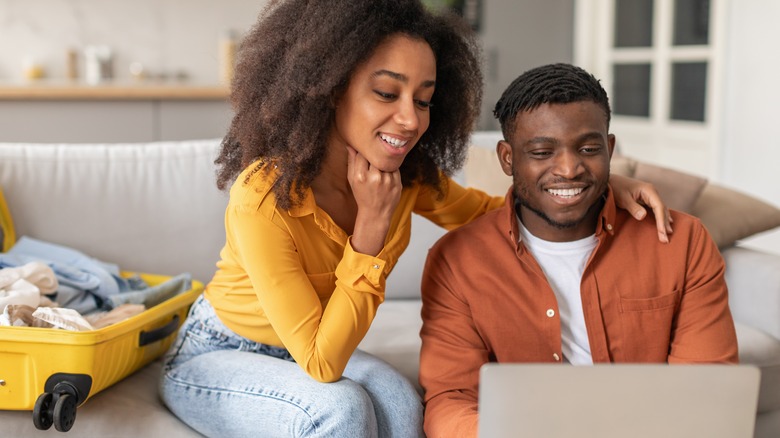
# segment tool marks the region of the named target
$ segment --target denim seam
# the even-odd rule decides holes
[[[317,428],[317,423],[313,420],[313,416],[306,408],[295,402],[278,396],[264,393],[254,393],[246,391],[232,390],[227,390],[223,388],[214,388],[191,383],[177,378],[168,373],[164,376],[172,383],[184,388],[198,389],[214,393],[230,394],[234,394],[250,396],[259,396],[283,402],[299,409],[307,416],[315,432]]]

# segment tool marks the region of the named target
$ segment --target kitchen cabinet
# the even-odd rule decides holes
[[[0,142],[45,142],[78,143],[136,142],[216,138],[224,136],[232,115],[228,99],[229,91],[227,87],[181,83],[173,84],[109,84],[94,86],[64,83],[32,83],[21,85],[0,85]]]

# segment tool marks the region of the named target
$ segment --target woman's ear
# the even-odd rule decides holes
[[[511,144],[505,140],[502,140],[497,143],[496,150],[497,156],[502,169],[504,173],[508,176],[513,176],[513,168],[512,164],[513,160],[513,153]]]

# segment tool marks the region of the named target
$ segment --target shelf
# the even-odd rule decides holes
[[[81,100],[85,101],[104,100],[227,100],[229,96],[229,87],[221,85],[204,85],[184,83],[116,83],[96,85],[89,85],[78,83],[56,82],[33,82],[28,84],[6,84],[0,83],[0,100],[35,100],[39,101],[54,100]]]

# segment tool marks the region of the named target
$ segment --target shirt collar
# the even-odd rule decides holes
[[[300,203],[292,207],[288,210],[288,214],[292,217],[300,217],[312,214],[315,214],[317,208],[314,196],[311,188],[307,188],[304,192],[303,197]]]

